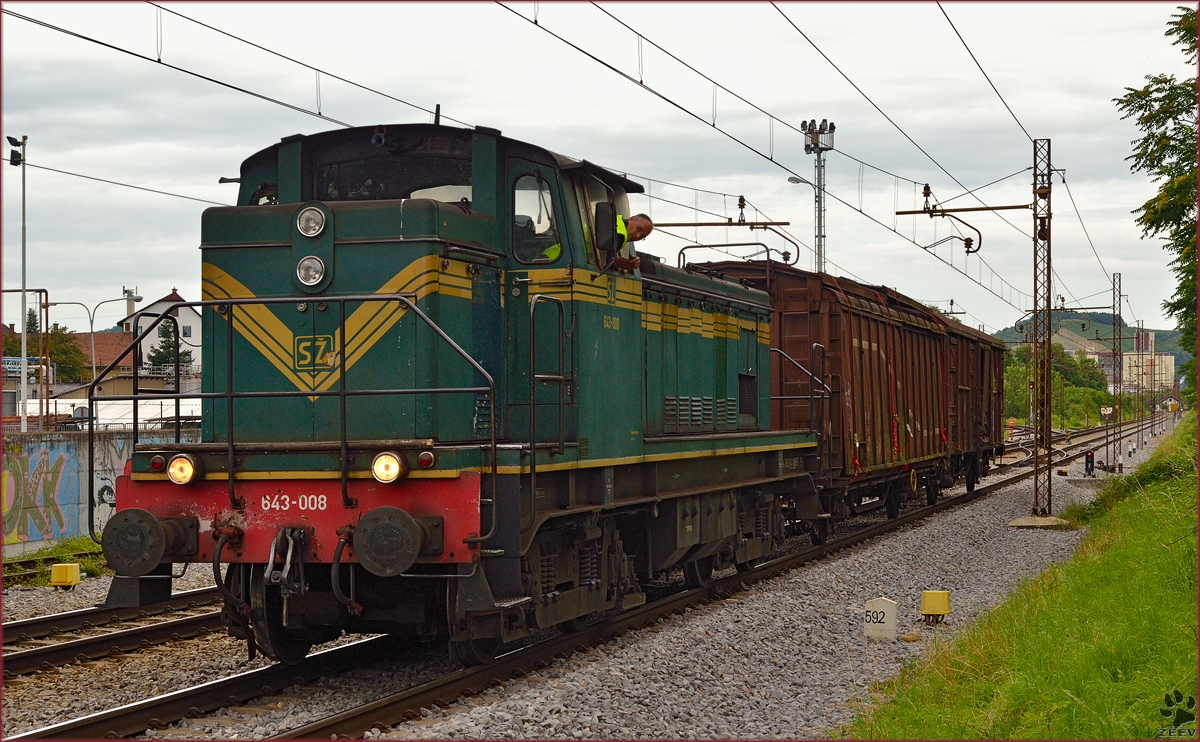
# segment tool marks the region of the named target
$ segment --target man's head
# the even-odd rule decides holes
[[[653,223],[647,215],[643,214],[638,214],[628,218],[626,222],[629,243],[642,240],[652,232],[653,228]]]

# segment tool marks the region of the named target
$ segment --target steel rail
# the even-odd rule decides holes
[[[725,596],[742,587],[769,578],[933,514],[974,500],[1034,475],[1027,470],[961,495],[948,497],[933,506],[925,506],[815,547],[771,560],[750,571],[719,578],[706,587],[689,590],[640,607],[577,632],[505,654],[489,665],[464,669],[425,684],[281,733],[271,738],[357,736],[374,727],[385,727],[416,716],[424,706],[447,705],[464,694],[474,694],[524,673],[638,627],[651,625],[658,619]],[[90,738],[127,736],[283,690],[289,685],[306,682],[320,676],[368,666],[382,657],[394,657],[403,645],[392,637],[382,636],[312,654],[296,666],[275,665],[229,677],[5,738],[14,740],[59,737]],[[1084,455],[1086,449],[1070,455],[1071,459]],[[1084,440],[1071,443],[1083,447]]]
[[[293,684],[312,681],[323,675],[339,673],[371,664],[381,657],[396,656],[398,643],[391,637],[385,636],[367,639],[315,653],[295,666],[277,664],[209,682],[64,722],[3,738],[9,740],[48,738],[88,738],[125,737],[226,706],[277,692]]]
[[[20,648],[9,649],[3,654],[4,675],[21,675],[78,661],[93,660],[150,646],[215,632],[223,627],[220,610],[216,610],[107,632],[92,636],[86,636],[24,649]]]
[[[59,632],[69,632],[77,629],[98,627],[113,621],[130,620],[156,615],[171,610],[184,610],[205,605],[218,597],[217,588],[203,588],[174,594],[169,600],[141,607],[109,608],[92,608],[52,614],[3,623],[2,628],[5,641],[10,642],[26,639],[37,639]]]

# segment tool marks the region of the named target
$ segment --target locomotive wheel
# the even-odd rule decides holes
[[[689,588],[697,588],[704,587],[711,583],[713,570],[714,566],[715,556],[710,556],[699,559],[690,561],[685,564],[683,569],[686,583]]]
[[[453,655],[467,666],[484,665],[493,661],[504,642],[499,638],[468,638],[470,626],[455,628],[456,620],[458,595],[456,586],[449,586],[446,594],[447,600],[447,620],[451,627],[450,646]]]
[[[935,483],[931,480],[926,482],[925,488],[926,504],[931,506],[936,504],[939,496],[939,492]]]
[[[757,559],[752,559],[745,562],[739,562],[735,563],[736,572],[742,573],[750,571],[762,561],[756,558]]]
[[[885,500],[886,512],[888,519],[893,520],[899,516],[900,508],[900,496],[893,492],[889,492]]]
[[[810,535],[813,546],[822,546],[827,542],[830,531],[830,518],[819,518],[813,523]]]
[[[284,627],[282,621],[282,598],[278,587],[265,584],[264,578],[266,564],[254,564],[251,571],[250,590],[251,622],[256,646],[268,657],[286,665],[296,665],[304,659],[315,642],[315,638],[308,631],[298,631]]]
[[[497,638],[478,638],[465,641],[453,641],[452,644],[460,660],[468,666],[483,665],[493,662],[501,645],[501,640]]]
[[[592,614],[590,613],[557,624],[557,628],[563,633],[574,633],[583,630],[589,624]]]

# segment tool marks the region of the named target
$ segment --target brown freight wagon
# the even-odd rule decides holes
[[[766,291],[772,298],[772,427],[778,429],[815,428],[822,434],[820,463],[816,473],[825,517],[841,518],[872,507],[886,506],[890,517],[897,516],[901,503],[923,490],[928,503],[936,502],[940,489],[965,478],[969,490],[1003,451],[1002,435],[1004,343],[943,316],[892,289],[865,285],[848,279],[804,271],[772,261],[707,263],[702,266]],[[814,540],[822,541],[827,533],[827,519],[814,527]]]

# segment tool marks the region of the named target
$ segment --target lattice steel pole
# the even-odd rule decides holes
[[[1121,459],[1122,441],[1122,434],[1120,396],[1123,384],[1123,347],[1124,331],[1121,317],[1122,273],[1113,273],[1113,353],[1114,375],[1114,456],[1111,462],[1115,470],[1117,463]]]
[[[1034,140],[1033,218],[1034,222],[1034,303],[1033,315],[1034,391],[1034,463],[1035,467],[1033,515],[1051,515],[1051,458],[1052,393],[1051,384],[1052,289],[1051,240],[1051,144],[1049,139]]]
[[[1119,399],[1122,371],[1121,346],[1123,331],[1119,318],[1120,313],[1121,283],[1121,273],[1114,273],[1112,277],[1112,344],[1113,384],[1113,439],[1112,454],[1109,459],[1110,470],[1116,472],[1116,463],[1120,458],[1121,441],[1120,436],[1120,414]]]

